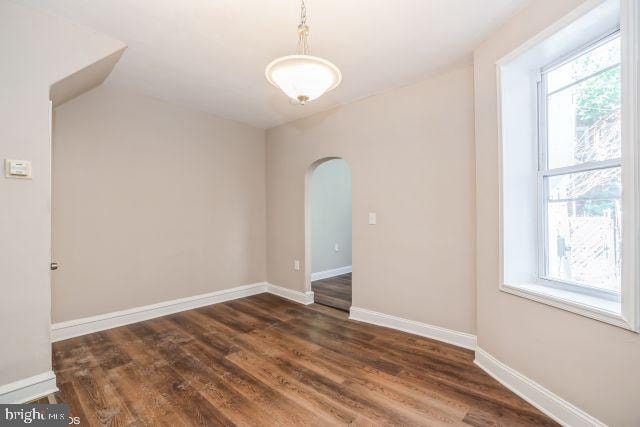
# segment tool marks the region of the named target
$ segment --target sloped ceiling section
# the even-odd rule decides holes
[[[100,85],[109,75],[124,52],[124,47],[117,51],[101,59],[51,85],[50,92],[50,97],[54,107],[58,106]]]
[[[22,6],[12,1],[0,0],[1,13],[0,21],[3,37],[0,41],[0,48],[6,61],[6,67],[2,67],[2,71],[25,82],[29,80],[41,82],[51,85],[105,58],[126,48],[125,44],[116,38],[101,33],[93,29],[48,12],[44,12],[35,8]]]
[[[291,105],[285,96],[267,82],[264,76],[265,65],[277,57],[294,53],[297,45],[297,27],[300,10],[300,0],[191,0],[169,1],[144,0],[16,0],[64,17],[125,42],[129,47],[106,83],[112,85],[257,126],[266,128],[393,88],[416,82],[460,62],[472,62],[471,53],[474,47],[530,0],[306,0],[311,54],[327,58],[340,67],[344,77],[342,84],[334,91],[303,107]]]

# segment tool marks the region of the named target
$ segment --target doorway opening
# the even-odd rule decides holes
[[[352,301],[352,194],[351,171],[346,161],[341,158],[327,158],[314,162],[310,167],[307,182],[307,220],[306,247],[308,288],[314,292],[314,302],[349,312]]]

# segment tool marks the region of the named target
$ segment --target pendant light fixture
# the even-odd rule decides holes
[[[322,58],[309,55],[308,39],[309,29],[306,23],[306,8],[303,0],[301,4],[301,19],[298,29],[299,42],[297,54],[281,57],[273,61],[266,67],[265,74],[268,81],[280,89],[293,100],[301,105],[318,98],[339,85],[342,78],[340,70],[331,62]]]

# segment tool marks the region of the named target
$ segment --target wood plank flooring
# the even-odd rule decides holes
[[[136,426],[141,425],[249,425],[254,426],[295,425],[453,425],[496,426],[557,425],[474,366],[471,351],[409,334],[349,320],[346,313],[319,305],[303,306],[269,294],[261,294],[67,340],[53,344],[54,366],[59,385],[58,401],[69,404],[72,415],[81,417],[82,425]]]
[[[352,274],[348,273],[343,275],[315,281],[312,282],[312,289],[314,292],[314,302],[320,304],[336,308],[345,311],[349,312],[352,302]]]

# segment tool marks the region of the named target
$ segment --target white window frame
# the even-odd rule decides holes
[[[574,173],[586,172],[617,167],[622,167],[622,158],[588,162],[559,168],[549,169],[548,164],[548,102],[547,77],[548,73],[620,36],[620,27],[616,28],[601,35],[584,45],[555,60],[541,68],[538,83],[537,92],[538,100],[537,104],[538,112],[538,150],[537,195],[538,211],[537,215],[538,239],[538,280],[542,284],[611,301],[620,303],[622,293],[605,290],[570,281],[566,281],[549,277],[547,269],[548,251],[549,246],[547,217],[548,199],[547,189],[544,184],[545,178]],[[600,74],[622,64],[621,63],[600,70],[554,91],[555,93],[595,77]]]
[[[497,62],[498,113],[500,185],[499,200],[499,245],[500,291],[532,300],[640,333],[640,194],[640,82],[640,0],[590,0]],[[567,32],[577,28],[584,47],[588,36],[583,30],[593,23],[593,16],[615,8],[619,14],[619,29],[621,38],[622,140],[622,158],[602,163],[600,167],[620,164],[622,172],[622,287],[620,295],[605,295],[598,289],[557,281],[547,281],[540,278],[540,264],[545,261],[538,255],[541,244],[537,219],[533,225],[517,217],[518,207],[514,208],[514,188],[519,191],[523,176],[519,171],[513,176],[514,169],[523,159],[521,155],[511,166],[506,167],[505,158],[514,154],[513,147],[525,147],[530,138],[513,130],[528,129],[535,133],[538,128],[539,111],[535,99],[540,99],[538,90],[539,70],[546,64],[564,60],[582,49],[572,48],[563,52],[553,44],[549,50],[548,40],[566,39]],[[532,191],[527,200],[535,196],[532,206],[539,206],[533,216],[541,216],[539,165],[536,171],[531,171],[531,187],[522,190]],[[531,61],[537,61],[538,72],[530,71],[531,89],[524,87],[521,83],[526,77],[526,67],[531,66]],[[535,236],[531,239],[527,233],[526,246],[519,247],[520,226]],[[539,158],[538,135],[531,135],[532,150]],[[521,100],[531,96],[533,105],[528,107]],[[549,55],[550,50],[556,53],[555,58]],[[606,33],[601,25],[600,35]],[[516,253],[515,264],[511,260]],[[609,34],[615,29],[611,25]],[[560,172],[571,171],[571,167]],[[527,261],[526,253],[532,258]]]

